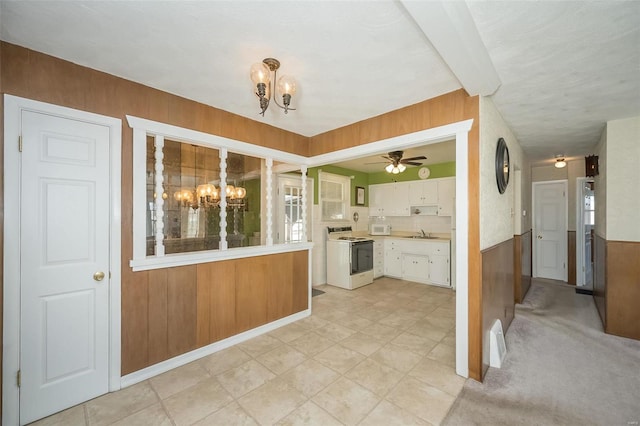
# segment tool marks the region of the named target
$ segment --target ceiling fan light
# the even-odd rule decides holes
[[[394,166],[392,172],[394,174],[399,174],[400,172],[399,168],[396,166]]]
[[[394,168],[394,165],[392,164],[388,164],[385,168],[385,169],[388,173],[392,173]]]
[[[402,164],[399,164],[397,168],[398,168],[400,173],[405,171],[406,170],[406,166]]]
[[[563,157],[559,159],[557,159],[555,164],[554,164],[556,168],[564,168],[567,164]]]

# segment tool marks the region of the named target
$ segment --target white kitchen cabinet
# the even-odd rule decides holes
[[[409,216],[410,212],[408,200],[409,189],[407,184],[402,183],[392,183],[388,184],[369,185],[369,216]]]
[[[450,267],[449,256],[443,255],[429,255],[428,276],[428,280],[430,283],[445,286],[450,286]]]
[[[412,181],[408,183],[409,199],[409,204],[412,206],[421,206],[436,205],[438,202],[438,182],[431,180],[425,180],[423,181]]]
[[[400,241],[392,239],[385,239],[384,244],[384,275],[396,278],[402,278],[402,254],[400,245]]]
[[[455,178],[445,178],[437,181],[438,201],[438,216],[453,216],[454,211],[455,189]]]
[[[421,283],[450,287],[451,283],[450,260],[450,242],[445,240],[422,240],[418,239],[386,237],[384,241],[384,275]]]
[[[385,214],[384,209],[386,205],[385,198],[386,200],[386,194],[384,185],[369,185],[369,216],[384,216]]]
[[[413,254],[402,254],[402,279],[422,283],[427,283],[429,279],[429,257],[425,255]]]
[[[380,277],[384,275],[384,240],[374,240],[374,279]]]

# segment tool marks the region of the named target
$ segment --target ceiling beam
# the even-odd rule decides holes
[[[501,82],[484,44],[481,39],[473,19],[465,2],[461,1],[432,1],[400,0],[405,8],[458,79],[469,95],[473,96],[477,95],[488,96],[493,94],[499,87]]]

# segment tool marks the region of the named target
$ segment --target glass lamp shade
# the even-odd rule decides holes
[[[197,193],[199,197],[202,197],[213,196],[215,189],[214,185],[210,184],[202,184],[197,187]]]
[[[246,189],[242,187],[236,187],[235,190],[236,198],[241,199],[243,199],[246,195]]]
[[[405,171],[406,170],[406,166],[402,164],[399,164],[397,168],[398,168],[400,173]]]
[[[256,85],[260,83],[268,84],[270,80],[270,71],[266,64],[259,62],[261,63],[256,63],[251,66],[250,71],[250,75],[251,79],[254,83]]]
[[[388,164],[385,168],[385,169],[388,173],[392,173],[393,169],[394,169],[394,165],[392,164]]]
[[[565,159],[558,159],[557,161],[556,159],[555,167],[558,168],[564,168],[566,165],[566,161],[563,160]]]
[[[293,96],[296,92],[297,88],[295,78],[285,75],[278,79],[278,90],[282,96],[286,94]]]
[[[181,189],[181,190],[174,193],[174,199],[179,202],[191,203],[193,200],[193,196],[192,192],[188,189]]]

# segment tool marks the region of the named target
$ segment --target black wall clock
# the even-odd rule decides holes
[[[507,187],[509,181],[510,169],[510,160],[508,148],[504,139],[499,137],[497,145],[495,160],[495,168],[497,184],[498,190],[500,194],[504,193]]]

